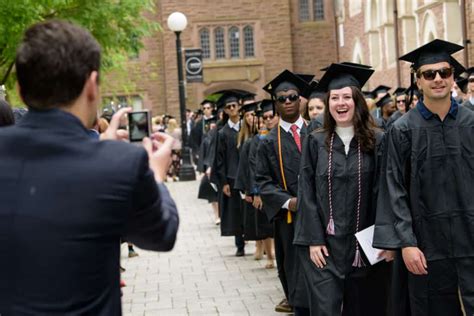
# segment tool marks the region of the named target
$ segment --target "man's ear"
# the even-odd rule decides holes
[[[87,80],[85,86],[86,97],[89,102],[96,102],[100,97],[99,93],[98,72],[96,71],[92,71]]]

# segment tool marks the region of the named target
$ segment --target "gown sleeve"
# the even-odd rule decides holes
[[[395,249],[413,246],[417,246],[417,241],[413,231],[412,220],[407,184],[410,176],[407,171],[410,163],[410,146],[407,137],[397,126],[393,126],[388,133],[386,143],[386,148],[383,162],[382,173],[380,180],[380,189],[377,201],[377,212],[373,246],[377,248],[386,249]]]
[[[241,146],[239,156],[240,156],[237,171],[236,182],[235,180],[234,188],[244,193],[248,194],[248,166],[249,166],[248,162],[248,158],[250,141],[248,140]]]
[[[263,203],[265,212],[269,220],[271,221],[277,216],[285,202],[293,197],[291,194],[284,190],[280,183],[276,174],[274,168],[278,168],[278,164],[273,164],[271,159],[278,161],[275,154],[272,150],[273,147],[271,142],[266,140],[262,141],[257,150],[256,179],[257,184],[260,189],[260,193]]]
[[[255,195],[259,195],[259,190],[255,180],[257,157],[258,144],[259,146],[258,136],[255,136],[252,140],[251,144],[250,144],[248,160],[249,168],[248,182],[249,184],[250,194]]]
[[[298,213],[295,224],[295,233],[294,244],[309,246],[316,245],[325,245],[325,230],[320,218],[316,198],[315,171],[318,158],[318,148],[317,143],[312,134],[310,134],[304,139],[298,184],[298,203],[297,207]]]
[[[227,184],[226,169],[225,165],[227,160],[226,153],[226,138],[223,130],[220,130],[217,134],[216,144],[216,148],[214,162],[212,169],[211,178],[211,182],[215,183],[221,188]]]

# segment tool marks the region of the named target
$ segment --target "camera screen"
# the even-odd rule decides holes
[[[130,141],[135,142],[142,141],[144,137],[149,137],[149,125],[148,112],[135,112],[128,114],[129,125],[129,129]]]

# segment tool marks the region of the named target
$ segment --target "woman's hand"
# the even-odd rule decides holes
[[[263,206],[263,202],[260,196],[256,195],[254,197],[253,203],[253,207],[259,210],[261,210]]]
[[[379,254],[378,258],[382,258],[387,262],[389,262],[394,260],[395,253],[394,251],[386,250],[382,250]]]
[[[309,247],[310,257],[314,264],[319,268],[325,268],[323,267],[327,264],[325,258],[326,257],[330,256],[329,255],[327,248],[325,245],[319,245],[317,246],[311,246]]]

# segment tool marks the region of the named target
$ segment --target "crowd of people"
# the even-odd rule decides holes
[[[210,202],[222,236],[234,236],[237,257],[244,256],[247,241],[256,241],[255,259],[267,258],[267,270],[276,267],[284,294],[275,311],[314,316],[402,315],[413,316],[474,315],[474,97],[474,68],[466,69],[451,56],[464,47],[436,39],[399,58],[411,64],[413,85],[394,89],[381,85],[372,91],[361,91],[375,70],[370,66],[346,62],[329,64],[321,78],[283,71],[262,88],[269,97],[259,101],[254,94],[237,90],[223,90],[216,103],[208,98],[201,103],[201,113],[188,113],[186,128],[198,170],[202,175],[197,196]],[[8,260],[0,260],[0,315],[40,315],[73,314],[120,315],[120,242],[125,240],[144,249],[162,251],[173,249],[179,222],[176,207],[163,182],[178,175],[182,132],[175,118],[166,115],[153,118],[155,132],[138,147],[122,142],[128,135],[120,126],[130,107],[97,117],[99,94],[100,47],[88,31],[67,22],[47,21],[28,28],[18,49],[15,64],[19,92],[29,111],[12,110],[6,102],[0,100],[0,127],[0,167],[0,222],[1,252],[11,254]]]
[[[346,62],[330,64],[319,80],[285,70],[263,87],[268,94],[268,99],[256,100],[255,95],[237,90],[225,90],[216,103],[206,99],[201,104],[205,116],[195,124],[200,132],[195,151],[202,177],[198,197],[206,200],[212,205],[222,236],[235,236],[236,256],[244,256],[246,241],[257,240],[255,258],[261,260],[263,252],[268,256],[267,268],[272,268],[275,254],[278,273],[285,297],[274,309],[279,312],[293,312],[297,315],[329,316],[340,315],[470,315],[474,313],[474,202],[471,191],[474,186],[473,143],[474,121],[474,68],[465,69],[451,55],[464,47],[440,40],[435,40],[400,58],[412,65],[412,86],[392,88],[382,84],[371,91],[361,91],[375,70],[370,66]]]

